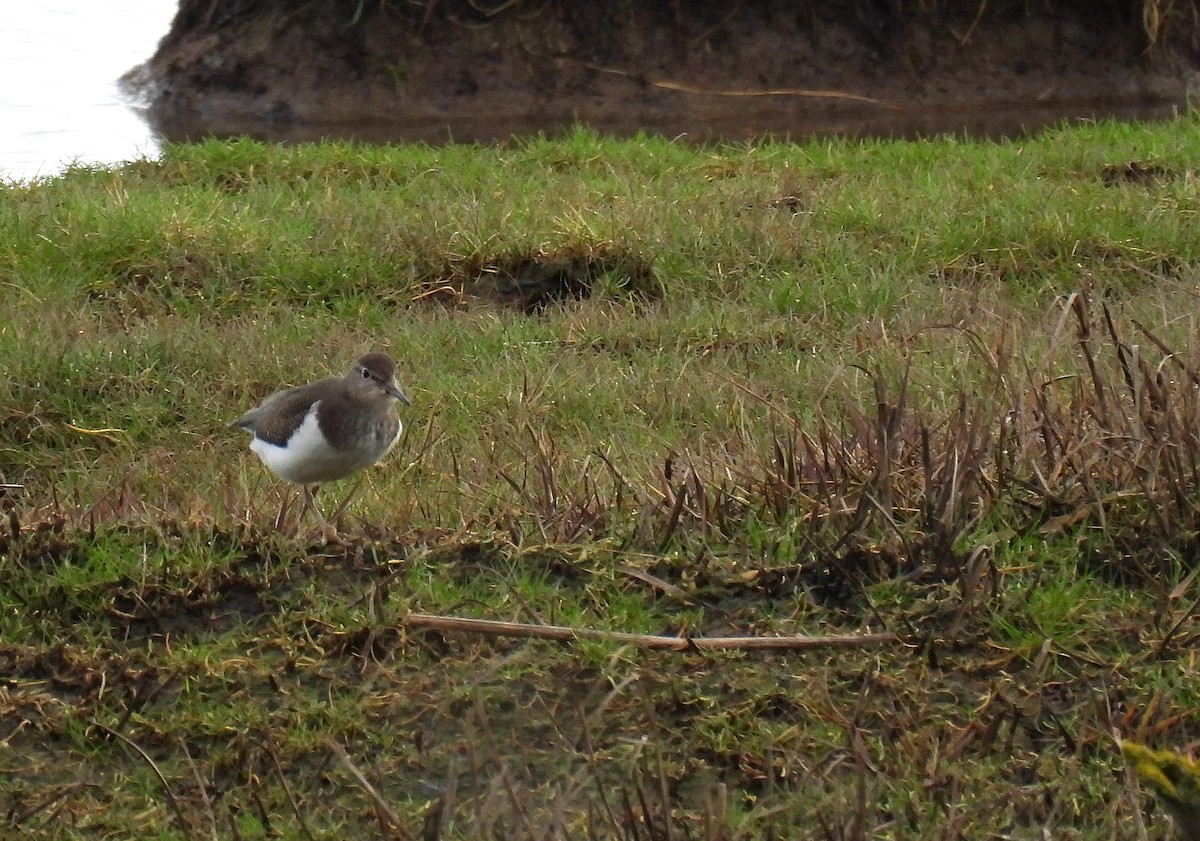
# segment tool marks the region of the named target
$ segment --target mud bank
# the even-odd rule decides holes
[[[182,0],[172,28],[153,59],[135,73],[154,127],[170,139],[245,133],[272,139],[355,137],[370,140],[488,140],[562,128],[578,121],[614,135],[643,131],[741,139],[758,135],[869,134],[900,136],[947,131],[1000,135],[1080,116],[1168,116],[1200,83],[1200,28],[1191,1],[1164,21],[1155,2],[959,2],[752,0],[627,0],[623,2],[432,0],[408,3],[268,0]]]

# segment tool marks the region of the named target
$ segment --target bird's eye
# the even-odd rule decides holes
[[[369,370],[363,367],[362,371],[362,375],[364,379],[370,379],[371,375]]]

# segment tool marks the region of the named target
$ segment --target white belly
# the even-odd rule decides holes
[[[363,442],[362,446],[346,450],[337,450],[328,445],[319,430],[315,408],[308,412],[299,428],[291,436],[284,448],[253,437],[249,448],[257,454],[267,467],[284,480],[298,484],[322,483],[346,477],[376,462],[389,452],[399,438],[399,430],[391,441],[383,442],[372,439]]]

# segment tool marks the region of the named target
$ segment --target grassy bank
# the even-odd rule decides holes
[[[1170,825],[1125,777],[1114,736],[1184,749],[1196,745],[1200,681],[1194,656],[1200,354],[1196,337],[1200,125],[1190,117],[1159,126],[1097,125],[1010,143],[839,143],[700,148],[653,139],[615,143],[587,133],[491,148],[270,147],[248,142],[167,148],[162,160],[5,188],[0,204],[0,474],[7,525],[0,529],[0,818],[36,838],[267,838],[885,838],[1134,837],[1167,838]],[[370,473],[341,523],[348,545],[322,546],[312,521],[296,523],[295,493],[268,474],[227,423],[274,388],[341,371],[361,351],[388,349],[413,404],[398,451]],[[412,612],[650,634],[777,636],[893,632],[899,643],[806,651],[652,651],[614,640],[526,640],[410,627]],[[322,492],[326,511],[349,489],[344,482]]]

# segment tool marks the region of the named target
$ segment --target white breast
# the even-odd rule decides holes
[[[284,480],[299,484],[321,483],[346,477],[378,461],[395,444],[395,439],[381,448],[381,442],[373,441],[367,446],[345,451],[336,450],[329,445],[320,431],[316,413],[318,404],[314,404],[283,448],[254,437],[249,448],[257,454],[267,467]]]

